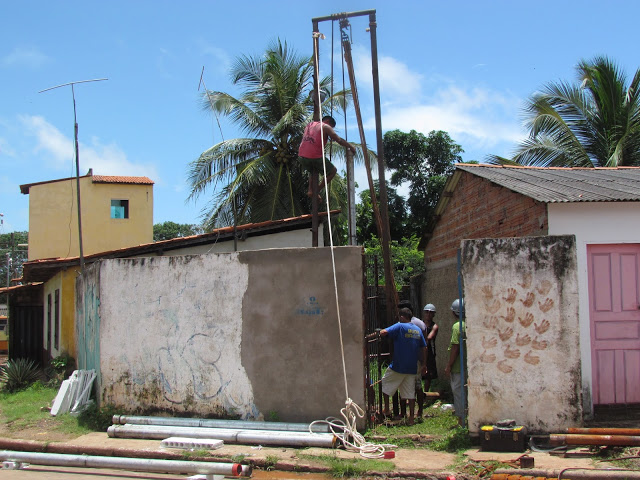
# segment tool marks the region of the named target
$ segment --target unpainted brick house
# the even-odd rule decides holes
[[[553,317],[560,323],[571,322],[574,315],[577,326],[573,345],[562,344],[567,361],[575,357],[578,367],[571,386],[559,385],[559,389],[574,388],[573,401],[579,403],[581,418],[588,419],[601,407],[628,405],[640,402],[640,168],[544,168],[459,164],[447,183],[436,210],[436,223],[420,244],[425,253],[426,272],[421,288],[422,300],[437,305],[436,321],[442,327],[438,342],[439,370],[444,370],[452,321],[449,306],[458,295],[458,270],[463,281],[467,313],[468,360],[474,368],[501,368],[512,376],[504,386],[530,382],[537,376],[553,377],[554,372],[541,369],[545,360],[560,347],[548,333],[562,326],[549,323]],[[469,423],[495,420],[472,412],[485,400],[469,377]],[[483,272],[474,271],[474,282],[483,277],[482,285],[469,285],[464,263],[469,261],[469,252],[497,260],[474,259],[476,268],[483,260]],[[553,261],[555,272],[544,272],[536,255],[552,258],[560,243],[566,249],[564,262]],[[505,239],[527,237],[527,242],[518,244],[462,242],[471,239]],[[520,411],[522,405],[504,405],[494,413],[501,416]],[[540,363],[537,371],[521,370],[526,355]],[[555,428],[563,422],[540,422],[532,426]],[[502,257],[500,247],[514,253],[508,262]],[[519,342],[503,346],[502,338]],[[462,245],[463,249],[459,262],[458,252]],[[562,303],[564,310],[553,309]]]

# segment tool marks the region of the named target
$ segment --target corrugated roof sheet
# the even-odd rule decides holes
[[[176,238],[91,254],[84,257],[85,262],[90,263],[105,258],[126,258],[193,246],[204,245],[233,240],[234,232],[234,226],[219,228],[207,233],[196,235]],[[257,235],[297,229],[311,226],[312,214],[306,214],[296,217],[239,225],[235,229],[236,233],[240,234],[244,233]],[[52,277],[51,271],[55,273],[56,269],[79,265],[79,256],[62,258],[47,258],[27,261],[23,265],[23,276],[31,281],[45,281]],[[330,212],[332,216],[339,214],[341,210],[337,209]],[[327,217],[327,212],[319,212],[319,218]]]
[[[591,202],[640,201],[640,167],[596,168],[557,168],[506,166],[502,166],[479,164],[457,164],[455,168],[486,179],[496,184],[544,203]]]

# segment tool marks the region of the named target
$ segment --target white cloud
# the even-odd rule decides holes
[[[477,88],[466,90],[459,87],[451,86],[435,93],[433,97],[426,101],[408,105],[388,105],[383,112],[383,122],[386,129],[399,129],[405,131],[413,129],[426,134],[433,130],[444,130],[457,140],[471,142],[477,147],[491,147],[503,142],[517,142],[523,138],[524,134],[517,119],[519,100],[499,93]]]
[[[497,91],[448,78],[439,73],[425,75],[412,69],[406,64],[392,57],[380,55],[379,65],[382,123],[384,131],[396,129],[407,131],[414,130],[427,134],[433,130],[444,130],[467,151],[481,157],[495,149],[503,151],[511,148],[526,136],[519,118],[522,99],[508,92]],[[371,103],[372,88],[371,59],[369,52],[362,47],[354,47],[354,60],[365,130],[375,130],[375,120]],[[475,150],[485,151],[482,155]]]
[[[92,167],[95,174],[106,175],[147,176],[158,183],[159,175],[154,165],[135,164],[128,159],[126,154],[115,143],[103,144],[98,137],[91,137],[90,146],[80,141],[79,146],[80,168],[82,174]],[[49,123],[41,116],[21,116],[20,120],[25,127],[27,134],[36,138],[35,151],[43,153],[45,158],[51,161],[51,167],[57,170],[68,170],[69,162],[75,158],[74,141],[63,134],[54,126]]]
[[[231,60],[227,52],[222,48],[209,44],[202,40],[199,40],[198,46],[204,56],[212,59],[207,61],[205,71],[205,82],[207,69],[212,69],[217,74],[227,74],[231,65]]]
[[[3,66],[25,66],[31,68],[38,68],[49,63],[51,59],[34,47],[17,47],[6,56],[2,57],[1,62]]]
[[[380,90],[381,97],[396,99],[411,99],[416,100],[421,94],[423,75],[412,70],[404,63],[392,57],[386,56],[379,56],[378,61],[378,70]],[[354,66],[359,89],[361,84],[371,90],[373,86],[371,57],[369,53],[365,51],[363,47],[356,47],[353,52],[354,62]]]

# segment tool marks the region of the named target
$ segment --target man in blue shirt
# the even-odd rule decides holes
[[[382,379],[382,388],[384,403],[384,415],[390,415],[389,404],[389,397],[393,395],[399,390],[402,403],[407,399],[409,403],[409,416],[408,425],[414,425],[415,391],[415,378],[417,373],[417,361],[421,360],[422,374],[426,374],[426,357],[427,353],[425,339],[419,327],[411,323],[412,313],[407,307],[399,310],[399,322],[376,333],[381,336],[389,336],[393,341],[394,348],[393,359]]]

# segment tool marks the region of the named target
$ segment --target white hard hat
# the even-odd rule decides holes
[[[460,315],[460,311],[464,312],[464,301],[459,299],[455,299],[452,304],[451,306],[451,310],[453,311],[455,315],[459,317]]]
[[[436,312],[436,309],[434,305],[430,303],[428,304],[426,304],[423,309],[425,311]]]

